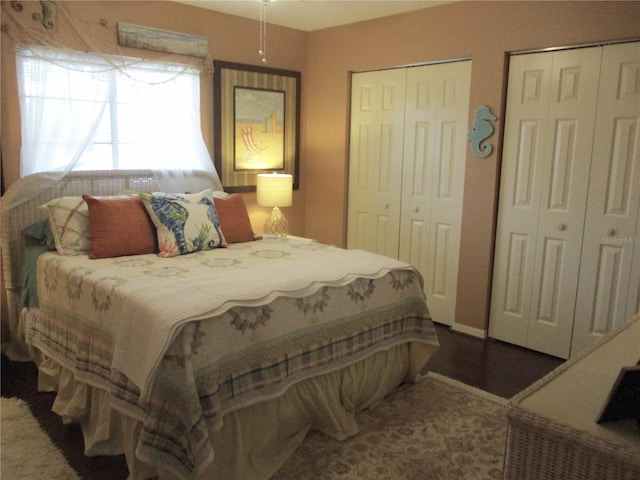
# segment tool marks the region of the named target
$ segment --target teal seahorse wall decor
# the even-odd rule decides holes
[[[490,143],[482,143],[493,134],[494,129],[490,121],[494,121],[497,119],[488,106],[482,106],[476,108],[473,128],[469,130],[468,135],[469,140],[472,146],[472,150],[475,155],[480,158],[485,158],[492,153],[493,147]]]

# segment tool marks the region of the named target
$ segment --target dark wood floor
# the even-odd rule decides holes
[[[438,326],[438,336],[441,346],[426,366],[426,370],[433,371],[505,398],[510,398],[542,377],[561,364],[564,360],[492,339],[484,340],[454,332],[445,326]]]
[[[492,340],[483,340],[453,332],[448,327],[437,326],[441,347],[426,366],[426,370],[433,371],[505,398],[511,397],[561,364],[562,360],[501,342]],[[127,476],[127,467],[123,456],[87,458],[83,454],[83,442],[79,427],[72,425],[63,425],[60,418],[51,412],[54,394],[37,392],[37,372],[33,363],[13,362],[2,356],[1,395],[7,397],[19,397],[26,401],[37,419],[56,445],[61,449],[74,469],[87,480],[125,480]]]

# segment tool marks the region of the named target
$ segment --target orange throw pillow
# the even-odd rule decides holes
[[[232,194],[227,197],[223,198],[214,197],[214,202],[218,217],[219,223],[227,243],[239,243],[252,241],[256,239],[253,231],[245,204],[240,194]]]
[[[89,224],[91,235],[91,250],[88,257],[93,259],[153,253],[158,252],[156,230],[139,196],[104,198],[98,198],[87,195],[82,195],[89,209]]]

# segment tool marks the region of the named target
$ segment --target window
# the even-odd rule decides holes
[[[44,171],[131,169],[182,170],[189,169],[210,170],[212,162],[202,138],[200,122],[200,90],[199,73],[194,67],[163,62],[152,62],[41,47],[31,47],[17,51],[18,81],[22,122],[21,176]]]

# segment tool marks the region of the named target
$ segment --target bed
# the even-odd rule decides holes
[[[373,406],[401,383],[416,380],[429,357],[438,349],[438,340],[425,301],[420,273],[407,264],[359,250],[346,250],[304,239],[235,235],[239,218],[247,222],[246,210],[227,207],[239,197],[225,195],[215,173],[194,172],[180,197],[195,198],[194,205],[213,198],[221,235],[214,240],[182,242],[189,251],[170,250],[160,235],[151,252],[148,246],[135,254],[108,253],[122,248],[137,232],[106,243],[94,224],[97,206],[119,198],[153,201],[168,196],[164,187],[152,171],[73,172],[43,189],[47,174],[24,177],[13,185],[2,198],[2,255],[9,308],[10,343],[6,351],[11,358],[34,361],[39,367],[39,389],[58,392],[52,409],[67,422],[78,422],[82,428],[87,456],[125,454],[131,479],[167,478],[266,479],[273,475],[313,428],[341,440],[357,434],[356,411]],[[49,223],[52,207],[67,198],[83,199],[90,209],[91,234],[88,250],[77,247],[87,236],[74,238],[71,254],[63,250],[54,224],[54,240],[28,234]],[[67,211],[80,211],[78,203]],[[96,246],[106,246],[106,254]]]

